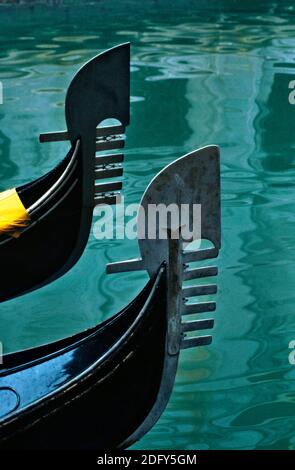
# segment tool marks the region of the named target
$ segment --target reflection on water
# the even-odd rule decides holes
[[[249,1],[246,8],[234,2],[174,1],[174,8],[168,10],[165,1],[145,2],[134,16],[127,15],[133,0],[115,3],[102,1],[85,9],[76,2],[57,8],[2,8],[0,14],[0,78],[4,86],[4,103],[1,107],[0,156],[0,189],[25,182],[48,170],[60,160],[66,150],[66,144],[38,145],[38,134],[43,131],[64,129],[64,93],[75,70],[92,55],[111,46],[128,40],[132,41],[132,76],[131,124],[128,133],[125,170],[125,203],[138,202],[151,177],[163,166],[186,152],[205,144],[219,143],[222,153],[223,247],[220,257],[218,306],[213,346],[183,352],[175,389],[168,408],[154,429],[134,448],[211,449],[294,448],[295,406],[294,390],[295,370],[288,363],[288,341],[295,339],[294,296],[294,236],[295,190],[294,179],[295,107],[288,103],[288,82],[294,78],[295,10],[293,2]],[[117,311],[134,297],[145,281],[145,275],[130,274],[105,277],[104,267],[107,262],[138,255],[135,241],[98,242],[91,238],[84,256],[71,272],[61,279],[39,291],[0,305],[0,332],[5,351],[18,349],[58,338],[92,325]]]

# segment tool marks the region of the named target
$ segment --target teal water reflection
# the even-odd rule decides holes
[[[128,133],[125,173],[125,203],[138,202],[150,178],[168,162],[197,147],[211,143],[220,144],[222,153],[222,183],[223,247],[219,260],[220,268],[218,302],[213,344],[209,347],[183,352],[175,389],[167,410],[152,431],[133,448],[206,449],[260,449],[295,448],[295,368],[288,363],[288,342],[295,338],[294,291],[295,187],[295,107],[288,103],[288,84],[295,76],[295,8],[292,1],[248,1],[244,7],[232,1],[221,2],[185,1],[162,1],[147,2],[135,9],[133,0],[119,2],[104,1],[88,6],[75,2],[55,8],[0,8],[0,78],[4,87],[4,103],[0,107],[0,190],[23,183],[47,171],[62,158],[67,145],[53,144],[39,146],[38,135],[41,131],[64,129],[63,103],[65,90],[74,71],[86,60],[98,52],[129,39],[132,43],[132,86],[131,123]],[[6,351],[28,347],[56,339],[88,327],[114,313],[131,300],[144,284],[145,275],[130,274],[106,277],[103,270],[107,262],[138,255],[135,241],[97,242],[92,235],[84,256],[69,274],[39,291],[0,305],[0,338]]]

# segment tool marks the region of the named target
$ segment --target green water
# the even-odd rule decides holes
[[[23,183],[52,168],[63,156],[67,146],[54,143],[41,146],[38,142],[39,132],[64,129],[64,93],[73,74],[84,61],[106,48],[127,41],[132,42],[131,107],[131,124],[128,130],[124,184],[125,203],[138,202],[150,178],[165,165],[186,152],[206,144],[214,143],[221,146],[223,247],[218,262],[220,268],[214,341],[211,346],[183,352],[175,388],[168,407],[157,425],[133,448],[150,449],[295,449],[295,367],[288,363],[288,343],[295,338],[295,253],[294,249],[295,229],[295,107],[288,103],[288,84],[295,76],[295,5],[290,1],[233,2],[176,1],[114,2],[109,0],[88,5],[73,1],[68,7],[0,7],[0,76],[4,89],[4,103],[0,105],[0,190]],[[105,276],[104,271],[106,262],[137,256],[137,242],[124,240],[98,242],[91,236],[86,252],[71,272],[54,283],[36,292],[0,305],[0,338],[6,352],[54,340],[93,325],[117,311],[131,300],[144,284],[146,276],[136,274]]]

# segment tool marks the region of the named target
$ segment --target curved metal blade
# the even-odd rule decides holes
[[[177,206],[181,215],[181,205],[186,205],[189,209],[188,225],[193,226],[194,211],[192,209],[193,204],[200,205],[201,211],[199,238],[206,239],[213,244],[214,248],[189,252],[184,252],[183,261],[187,262],[201,260],[218,256],[221,245],[221,221],[220,198],[220,162],[219,147],[215,145],[210,145],[194,151],[178,159],[167,166],[155,176],[148,186],[141,200],[137,223],[138,242],[141,255],[141,258],[113,263],[107,265],[107,273],[115,273],[136,270],[147,270],[151,278],[157,271],[159,266],[164,262],[168,262],[168,239],[160,236],[167,234],[169,222],[166,218],[154,218],[155,224],[152,231],[155,236],[151,238],[149,232],[152,224],[149,209],[153,206],[167,208],[173,204]],[[185,271],[184,275],[185,279],[192,279],[196,277],[206,277],[210,275],[217,275],[216,267],[188,269],[184,265]]]
[[[220,167],[219,146],[210,145],[190,153],[178,159],[166,167],[156,175],[147,188],[140,203],[143,210],[139,212],[138,221],[139,246],[143,262],[144,269],[152,276],[156,273],[160,264],[168,259],[168,246],[167,239],[160,238],[167,229],[166,220],[157,219],[155,229],[156,239],[147,238],[147,228],[151,221],[149,217],[149,206],[163,204],[167,207],[172,204],[176,204],[180,211],[181,205],[186,205],[189,209],[189,225],[192,226],[194,214],[192,208],[193,204],[200,205],[201,209],[200,234],[202,239],[207,239],[219,250],[221,243],[220,200]],[[140,238],[145,234],[145,238]]]
[[[108,118],[114,118],[120,121],[121,125],[128,126],[130,119],[129,103],[130,101],[130,43],[125,43],[110,49],[98,55],[85,64],[75,75],[68,89],[65,102],[65,112],[67,125],[70,139],[73,141],[82,136],[93,135],[94,131],[99,123]]]

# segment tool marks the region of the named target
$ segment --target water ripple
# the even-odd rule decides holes
[[[295,448],[294,430],[295,408],[294,388],[295,370],[288,362],[289,342],[295,338],[294,302],[295,170],[294,160],[295,110],[288,102],[288,83],[294,76],[294,5],[290,2],[247,2],[247,6],[220,0],[216,9],[215,2],[191,2],[190,9],[183,8],[183,2],[175,0],[168,11],[163,2],[142,2],[134,8],[134,0],[116,1],[116,16],[111,1],[91,5],[56,9],[20,8],[17,16],[13,8],[2,7],[0,19],[0,78],[4,87],[4,102],[0,109],[0,188],[5,189],[35,178],[52,168],[64,155],[68,148],[67,144],[50,144],[40,147],[37,136],[40,132],[64,129],[64,93],[73,75],[83,62],[105,49],[123,41],[132,41],[132,75],[131,124],[127,131],[126,158],[124,172],[125,203],[138,203],[149,181],[164,165],[200,146],[215,143],[221,146],[223,247],[218,261],[219,267],[216,321],[211,346],[183,352],[175,388],[167,410],[153,429],[135,448],[212,449]],[[52,284],[21,298],[0,305],[0,329],[5,351],[23,348],[59,338],[93,325],[124,307],[140,290],[148,279],[145,274],[132,273],[109,276],[105,274],[105,263],[139,256],[135,241],[114,240],[96,241],[92,234],[86,252],[72,271]],[[129,14],[132,5],[134,15]]]

